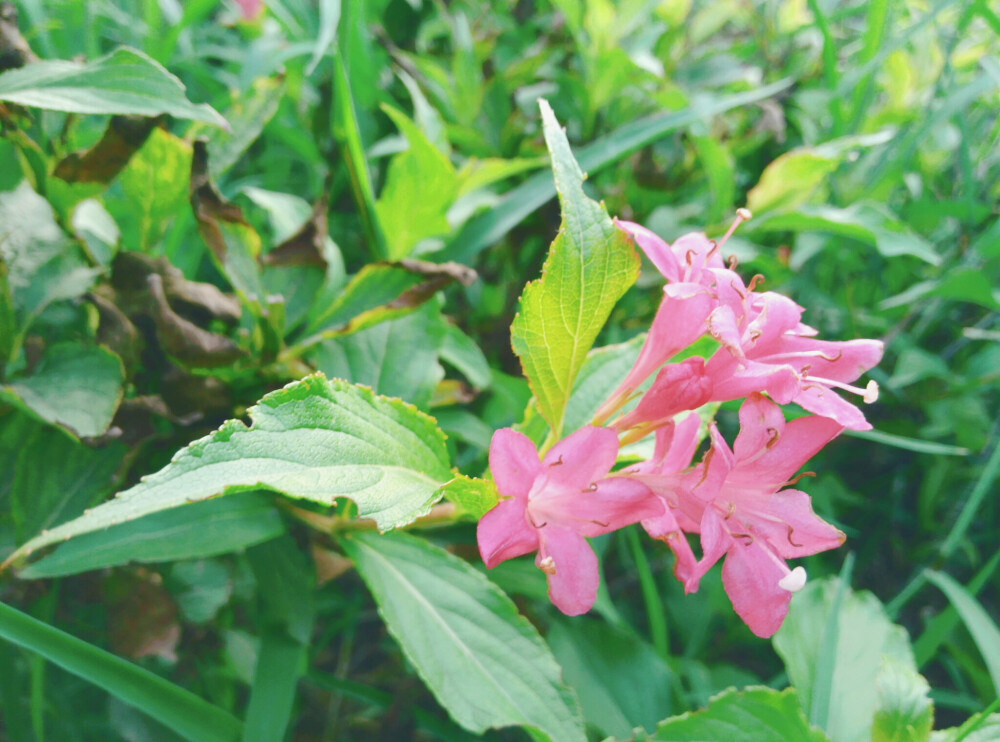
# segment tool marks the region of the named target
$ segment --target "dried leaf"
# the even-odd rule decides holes
[[[63,158],[56,166],[54,172],[55,176],[69,183],[110,183],[127,164],[132,155],[143,146],[153,129],[162,124],[165,117],[150,118],[139,116],[112,116],[103,136],[95,145],[85,151],[72,153]]]
[[[38,61],[38,58],[33,52],[21,34],[18,25],[17,7],[12,2],[2,2],[0,6],[0,72],[20,67]]]

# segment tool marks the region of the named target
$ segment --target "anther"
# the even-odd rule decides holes
[[[542,571],[548,575],[553,576],[556,574],[556,568],[554,560],[552,556],[546,556],[545,558],[539,561],[537,565]]]
[[[879,392],[879,388],[875,380],[870,380],[866,386],[863,397],[863,401],[867,404],[873,403],[878,400]]]
[[[803,567],[797,566],[782,578],[778,583],[779,587],[790,592],[796,592],[802,589],[806,583],[807,577],[806,572]]]

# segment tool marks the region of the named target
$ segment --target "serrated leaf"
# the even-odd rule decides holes
[[[409,255],[420,241],[429,237],[446,234],[450,229],[446,214],[457,192],[458,184],[454,168],[444,154],[434,146],[414,123],[398,110],[385,105],[381,108],[392,120],[409,143],[409,148],[394,157],[389,166],[386,182],[375,205],[376,212],[384,234],[390,259],[400,259]]]
[[[293,498],[302,498],[329,505],[342,496],[355,501],[359,516],[373,519],[382,531],[403,525],[426,513],[439,497],[440,484],[452,478],[443,435],[430,418],[404,403],[374,395],[370,390],[315,374],[265,396],[249,413],[252,422],[249,427],[239,420],[229,420],[219,430],[183,448],[166,467],[79,518],[36,537],[19,548],[7,561],[17,563],[43,546],[199,500],[250,489],[268,489]]]
[[[883,661],[876,680],[876,690],[878,697],[878,706],[874,717],[871,735],[872,742],[927,742],[933,726],[934,708],[928,694],[930,689],[926,680],[914,669],[901,662],[888,658]]]
[[[470,565],[426,541],[402,534],[359,533],[340,541],[375,598],[387,626],[422,679],[458,723],[477,734],[489,728],[516,725],[534,727],[556,742],[582,742],[586,739],[573,694],[560,682],[559,668],[542,639],[506,595]]]
[[[57,60],[41,61],[0,74],[0,100],[22,105],[72,113],[89,114],[134,114],[148,116],[168,114],[178,118],[198,120],[224,127],[228,124],[219,114],[206,104],[195,105],[186,98],[184,85],[163,67],[140,51],[123,47],[102,58],[82,65],[72,62]]]
[[[674,742],[705,742],[709,740],[724,740],[728,742],[828,742],[821,731],[810,726],[802,713],[793,688],[781,691],[760,687],[753,687],[740,690],[730,689],[710,699],[708,709],[688,713],[662,721],[653,736],[637,735],[636,742],[658,740]]]
[[[495,484],[491,481],[459,474],[442,488],[443,497],[455,505],[458,515],[465,515],[477,521],[497,504],[499,497]]]
[[[81,345],[76,343],[59,343],[48,348],[37,366],[30,375],[10,380],[6,386],[0,387],[0,399],[18,407],[44,422],[60,426],[79,437],[92,437],[104,433],[110,424],[121,400],[124,372],[121,360],[112,352],[102,347]]]
[[[873,718],[880,705],[876,684],[884,658],[917,673],[906,630],[890,621],[881,603],[870,592],[855,592],[845,588],[836,621],[836,640],[832,648],[832,678],[819,678],[816,673],[821,666],[820,655],[829,640],[825,635],[827,619],[836,604],[839,578],[811,582],[795,596],[783,625],[773,639],[774,647],[783,660],[792,686],[797,689],[802,706],[811,719],[826,719],[825,730],[833,742],[870,742]],[[821,685],[830,689],[828,698],[821,698],[813,691]],[[816,708],[816,704],[825,704],[825,708]]]
[[[195,503],[187,507],[163,511],[126,523],[81,535],[60,546],[51,554],[25,568],[18,574],[23,580],[67,575],[135,562],[142,563],[200,559],[242,549],[276,537],[284,532],[284,525],[269,496],[258,492],[249,492]]]
[[[583,190],[584,175],[573,157],[566,137],[547,102],[540,100],[545,136],[552,160],[555,181],[562,212],[562,224],[543,267],[542,277],[526,285],[511,330],[512,345],[520,360],[543,415],[556,435],[561,433],[565,408],[577,373],[616,302],[634,282],[638,274],[639,262],[627,237],[614,226],[604,207],[588,198]]]

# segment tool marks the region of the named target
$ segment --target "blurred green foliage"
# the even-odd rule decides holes
[[[437,417],[453,461],[465,475],[482,475],[491,431],[533,414],[508,333],[524,283],[537,276],[560,221],[536,100],[547,98],[590,176],[587,188],[614,215],[643,223],[669,240],[691,230],[718,236],[740,205],[755,213],[727,244],[743,268],[807,306],[806,320],[828,338],[882,337],[886,342],[879,403],[865,410],[876,431],[848,436],[815,458],[809,489],[816,511],[846,532],[854,566],[849,583],[877,595],[811,597],[865,606],[858,632],[907,630],[916,647],[889,653],[902,663],[878,675],[881,690],[919,670],[929,682],[936,727],[956,726],[996,700],[996,642],[1000,377],[1000,16],[986,0],[530,1],[268,0],[251,16],[230,0],[19,0],[0,17],[0,68],[80,58],[93,63],[123,45],[142,52],[140,75],[175,74],[191,102],[210,105],[227,123],[184,102],[146,121],[37,108],[0,88],[0,556],[162,467],[175,452],[287,382],[318,369],[402,398]],[[166,525],[188,534],[142,562],[66,578],[0,581],[1,601],[95,645],[110,648],[238,718],[270,720],[272,739],[470,739],[435,701],[378,619],[361,580],[329,542],[255,499],[204,515],[234,525],[226,555],[187,540],[198,519]],[[797,684],[806,720],[817,723],[786,649],[755,639],[732,613],[717,579],[688,597],[672,576],[668,551],[621,535],[596,539],[607,587],[587,624],[570,625],[548,605],[533,566],[507,563],[488,574],[546,636],[578,696],[603,706],[583,715],[595,737],[701,707],[729,686]],[[0,739],[177,739],[175,733],[35,655],[0,641]],[[597,345],[625,342],[647,328],[658,303],[655,271],[645,264],[638,283],[616,305]],[[429,541],[475,562],[474,525],[462,523],[426,533]],[[642,704],[602,678],[610,666],[634,689],[653,678],[664,686]],[[807,560],[813,577],[840,572],[843,550]],[[766,707],[793,706],[791,694],[753,690]],[[675,739],[694,716],[667,724],[655,738]],[[604,632],[606,655],[587,656],[585,641]],[[829,632],[798,656],[832,651]],[[37,577],[68,573],[66,565],[38,563]],[[724,717],[733,697],[726,695],[704,713]],[[485,734],[485,739],[525,739],[513,729]],[[726,405],[718,420],[733,429],[736,409]],[[925,698],[912,707],[922,729]]]

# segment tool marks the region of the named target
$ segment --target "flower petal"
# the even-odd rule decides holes
[[[805,409],[820,416],[831,419],[844,428],[855,430],[869,430],[873,428],[859,408],[843,399],[831,389],[817,384],[805,384],[798,393],[793,396],[791,400]]]
[[[779,483],[787,481],[801,467],[842,431],[843,427],[831,419],[819,416],[808,416],[785,423],[783,432],[769,450],[753,462],[741,467],[741,478],[753,481]]]
[[[842,532],[816,515],[812,508],[811,499],[805,492],[789,489],[766,495],[744,494],[739,505],[739,518],[750,526],[755,533],[767,540],[775,553],[786,559],[807,556],[842,546],[846,537]]]
[[[671,363],[662,367],[652,385],[643,395],[636,408],[621,418],[614,426],[621,431],[644,423],[661,424],[680,412],[698,408],[710,399],[712,388],[711,380],[704,373],[704,360],[699,357],[692,357],[680,363]]]
[[[681,269],[677,258],[668,243],[650,230],[636,223],[615,219],[615,224],[628,234],[667,280],[674,282],[681,280]]]
[[[539,540],[536,530],[527,522],[525,511],[525,498],[503,500],[484,515],[477,524],[477,538],[481,556],[487,568],[491,568],[505,560],[533,552],[538,548]]]
[[[579,615],[587,612],[595,602],[599,583],[598,560],[585,538],[569,529],[551,525],[541,530],[541,541],[536,563],[548,575],[549,596],[554,605],[566,615]]]
[[[788,610],[792,593],[780,587],[779,583],[790,571],[775,557],[768,553],[766,545],[759,538],[750,543],[738,538],[728,552],[722,568],[723,584],[735,611],[755,635],[764,638],[771,637],[780,627]]]
[[[614,465],[617,458],[619,445],[616,431],[610,428],[586,426],[559,441],[544,455],[543,466],[547,468],[547,478],[543,486],[551,493],[562,491],[579,491],[605,477]]]
[[[598,481],[594,490],[568,494],[557,498],[545,499],[544,512],[553,522],[576,531],[587,538],[607,533],[637,522],[647,517],[654,517],[662,512],[662,501],[641,482],[624,476],[613,476]]]
[[[508,427],[496,431],[492,437],[489,454],[489,466],[499,493],[508,497],[527,497],[535,478],[542,472],[543,468],[534,444],[524,435]]]
[[[740,430],[734,443],[734,452],[738,462],[753,458],[766,449],[770,449],[778,443],[785,428],[785,420],[779,406],[758,393],[753,393],[742,404],[739,411]]]

